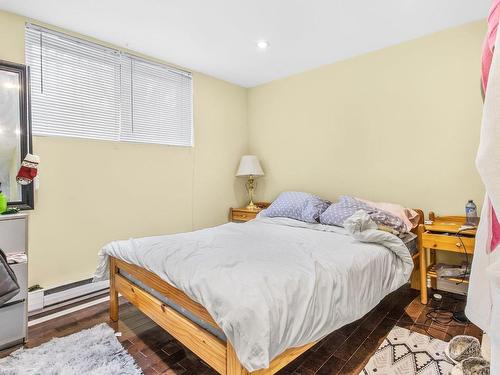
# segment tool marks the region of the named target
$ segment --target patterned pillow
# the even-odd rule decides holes
[[[404,233],[408,231],[407,227],[405,223],[401,218],[394,215],[386,211],[375,208],[375,211],[369,214],[372,219],[380,226],[388,227],[392,229],[398,233],[395,234]]]
[[[330,225],[343,226],[344,221],[360,209],[368,213],[372,220],[380,226],[387,227],[398,233],[406,232],[406,225],[402,219],[386,211],[381,210],[367,204],[350,196],[340,196],[339,202],[331,204],[327,210],[320,215],[320,223]]]
[[[278,197],[267,209],[261,212],[261,216],[272,217],[285,217],[311,223],[317,223],[321,213],[327,209],[330,204],[331,203],[311,194],[303,192],[283,192]]]
[[[344,221],[355,213],[359,210],[363,210],[370,214],[374,209],[366,204],[350,196],[341,196],[338,202],[331,204],[320,216],[320,223],[328,225],[334,225],[343,227]]]

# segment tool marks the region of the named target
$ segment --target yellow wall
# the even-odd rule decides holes
[[[263,159],[266,177],[259,180],[259,198],[272,199],[282,190],[291,189],[313,192],[332,199],[344,193],[362,196],[369,199],[399,202],[405,205],[436,211],[443,214],[463,214],[466,200],[473,199],[478,203],[482,202],[483,188],[475,169],[474,162],[478,140],[482,106],[479,83],[481,46],[485,30],[484,22],[476,22],[458,28],[450,29],[402,44],[266,84],[249,90],[248,100],[250,151]]]
[[[36,210],[30,214],[30,259],[29,270],[30,284],[39,283],[47,287],[90,277],[96,269],[98,249],[111,240],[184,231],[227,222],[228,207],[243,203],[245,194],[243,186],[235,181],[234,175],[240,156],[247,151],[247,93],[245,89],[198,73],[193,73],[194,97],[195,148],[186,148],[61,138],[34,137],[34,151],[41,156],[40,188],[36,196]],[[27,19],[0,11],[0,59],[24,63],[24,24]]]

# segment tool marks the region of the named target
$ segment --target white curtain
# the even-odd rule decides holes
[[[466,314],[471,321],[488,333],[491,339],[491,350],[492,360],[491,374],[500,374],[500,249],[492,249],[488,252],[491,239],[491,207],[488,201],[489,197],[496,212],[500,214],[500,46],[499,42],[500,32],[496,36],[495,49],[489,75],[488,84],[485,97],[480,143],[476,163],[479,172],[486,188],[486,196],[481,214],[481,219],[476,238],[476,245],[472,268]]]

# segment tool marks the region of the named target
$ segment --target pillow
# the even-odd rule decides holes
[[[368,213],[372,220],[382,229],[390,228],[398,234],[407,231],[406,226],[403,220],[389,212],[381,210],[353,197],[349,196],[340,196],[339,202],[331,204],[326,211],[321,214],[320,219],[320,223],[330,225],[343,226],[344,221],[360,209]]]
[[[331,203],[311,194],[303,192],[283,192],[278,197],[267,209],[261,212],[261,216],[272,217],[285,217],[311,223],[317,223],[321,213],[325,211]]]
[[[366,204],[350,196],[341,196],[338,202],[331,204],[320,216],[320,223],[328,225],[334,225],[343,227],[344,221],[358,211],[361,210],[366,211],[369,215],[374,209]]]
[[[406,231],[409,232],[418,225],[419,217],[418,213],[410,208],[406,208],[400,205],[391,203],[381,202],[373,202],[360,198],[356,198],[356,199],[380,210],[382,210],[400,218],[404,222],[406,227]]]
[[[393,216],[390,212],[384,211],[373,207],[374,211],[369,214],[373,221],[374,221],[381,227],[387,227],[395,231],[396,236],[401,233],[409,232],[404,221],[400,218],[394,215]]]

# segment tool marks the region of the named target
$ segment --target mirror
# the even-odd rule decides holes
[[[7,197],[9,206],[13,206],[23,209],[34,209],[33,184],[22,186],[16,182],[16,175],[26,154],[31,152],[31,128],[29,118],[28,87],[28,72],[25,65],[11,63],[0,60],[0,184],[0,188]]]

